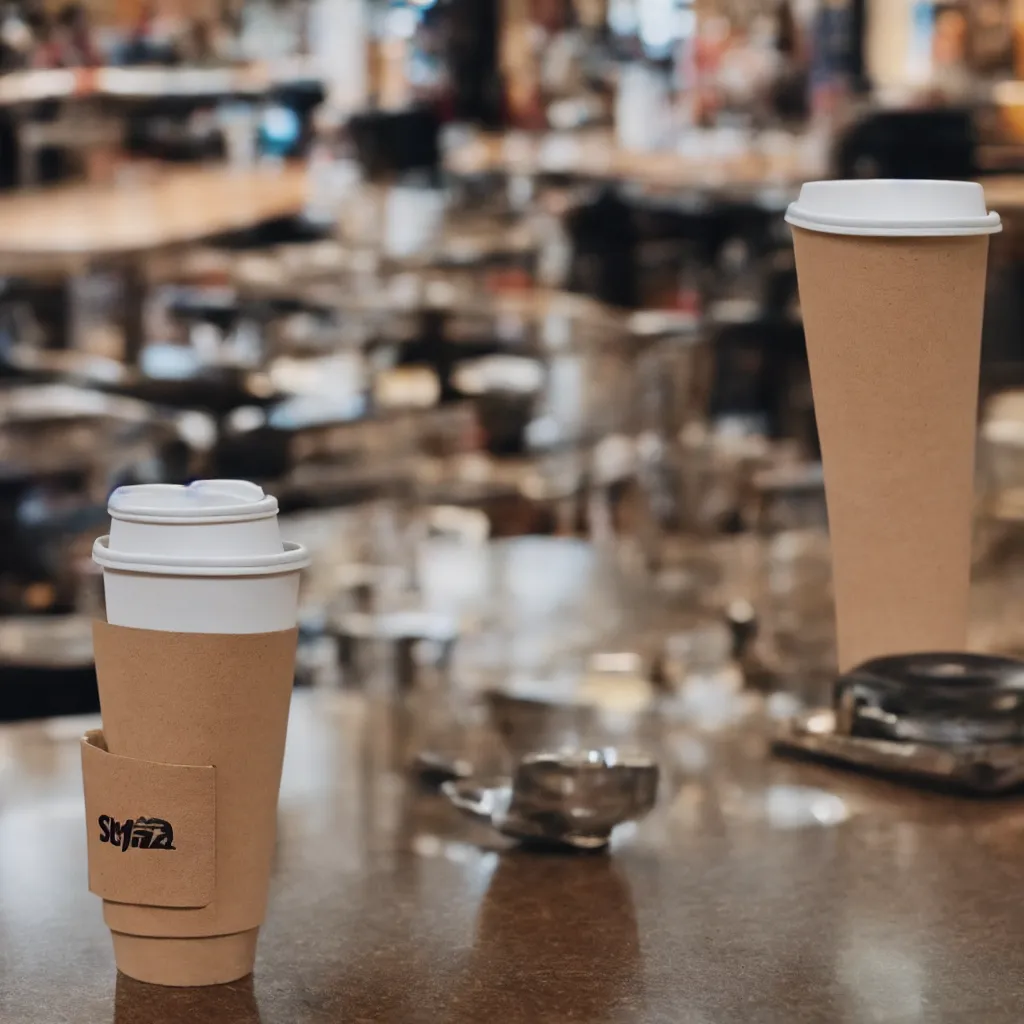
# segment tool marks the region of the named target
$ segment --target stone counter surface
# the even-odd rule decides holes
[[[512,851],[432,796],[419,793],[396,771],[394,724],[353,698],[307,694],[296,696],[281,799],[279,839],[270,908],[254,979],[217,989],[172,991],[117,977],[99,900],[87,893],[78,737],[84,721],[57,721],[0,729],[0,1023],[9,1024],[361,1024],[365,1022],[660,1024],[1018,1024],[1024,1016],[1024,800],[985,803],[909,790],[816,766],[766,760],[763,742],[747,733],[709,743],[694,737],[675,745],[679,764],[668,771],[659,808],[641,827],[618,838],[613,856],[557,856]]]

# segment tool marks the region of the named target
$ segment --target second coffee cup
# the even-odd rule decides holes
[[[800,295],[823,460],[834,571],[839,667],[843,672],[873,657],[917,651],[964,649],[967,639],[975,430],[981,331],[990,233],[1000,230],[999,216],[987,212],[981,186],[964,182],[879,180],[807,183],[786,216],[794,235]]]

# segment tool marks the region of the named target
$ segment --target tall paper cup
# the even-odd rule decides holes
[[[138,980],[169,985],[203,985],[230,982],[252,971],[258,929],[264,917],[276,826],[276,808],[294,669],[299,570],[308,562],[302,547],[282,544],[277,522],[277,502],[255,485],[239,481],[204,481],[187,488],[156,485],[118,489],[110,500],[111,532],[94,547],[94,558],[103,568],[108,622],[96,624],[94,640],[104,731],[83,741],[91,889],[104,897],[104,917],[112,932],[117,963],[122,972]],[[153,818],[168,830],[163,842],[150,847]],[[131,822],[136,839],[144,821],[142,846],[124,837],[124,822]]]
[[[989,235],[1001,228],[997,214],[987,213],[982,188],[974,183],[930,181],[840,181],[807,183],[786,216],[793,229],[801,301],[824,469],[834,568],[839,666],[843,671],[875,656],[916,651],[963,649],[967,638],[975,429],[981,331]]]

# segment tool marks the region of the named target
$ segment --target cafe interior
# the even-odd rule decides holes
[[[1016,713],[1023,673],[985,707],[843,688],[825,485],[788,208],[805,181],[866,178],[977,181],[1003,229],[990,240],[977,404],[968,650],[990,659],[1024,658],[1024,8],[1007,0],[0,0],[0,1023],[5,1024],[322,1024],[339,1021],[542,1024],[1019,1024],[1024,996],[1023,717],[993,745],[990,716]],[[119,486],[249,480],[277,499],[281,534],[311,554],[301,579],[297,651],[267,910],[253,976],[210,988],[156,987],[117,972],[103,915],[87,878],[79,738],[101,721],[92,622],[105,616],[103,569],[91,557]],[[560,774],[542,801],[527,777],[541,759]],[[571,827],[587,776],[594,828]]]

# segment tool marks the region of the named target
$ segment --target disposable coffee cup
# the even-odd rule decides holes
[[[90,889],[102,897],[119,970],[136,980],[178,987],[231,982],[252,972],[258,931],[265,914],[276,827],[276,810],[294,671],[299,574],[309,560],[302,546],[281,542],[276,499],[244,481],[203,481],[187,487],[156,485],[120,488],[110,498],[111,531],[94,546],[94,560],[102,567],[108,621],[95,623],[94,640],[103,729],[83,739]]]
[[[982,187],[967,182],[865,180],[806,183],[785,218],[793,229],[800,294],[823,462],[832,550],[840,671],[846,671],[874,657],[919,651],[964,649],[967,641],[975,433],[981,334],[989,236],[1002,228],[997,214],[987,212]]]

